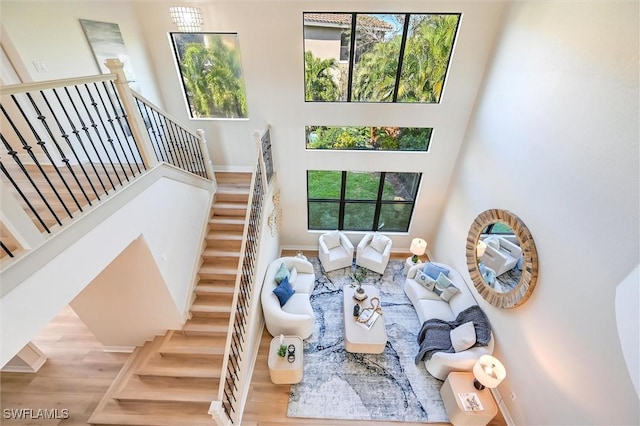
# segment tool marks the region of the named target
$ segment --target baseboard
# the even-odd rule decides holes
[[[516,426],[512,418],[509,413],[503,398],[497,388],[492,388],[491,391],[501,413],[505,421],[508,426]]]
[[[131,353],[135,350],[135,346],[104,346],[103,349],[104,352],[112,353]]]

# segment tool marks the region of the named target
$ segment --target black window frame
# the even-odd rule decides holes
[[[410,207],[409,218],[405,230],[390,230],[387,232],[408,232],[413,218],[413,214],[417,197],[422,181],[422,172],[412,172],[370,171],[367,173],[380,173],[379,180],[378,191],[376,200],[354,199],[346,199],[347,181],[347,173],[357,171],[317,170],[306,170],[307,194],[307,229],[311,231],[323,231],[330,230],[330,228],[311,227],[311,204],[316,203],[331,203],[339,205],[338,216],[338,224],[337,229],[347,231],[352,231],[356,232],[363,231],[384,231],[383,227],[385,223],[380,224],[380,215],[382,206],[389,205],[404,205]],[[317,171],[329,171],[341,172],[340,198],[321,198],[309,199],[309,173]],[[417,183],[410,200],[384,200],[383,197],[385,180],[387,173],[402,173],[406,174],[411,173],[417,175]],[[344,229],[345,210],[346,204],[375,204],[374,216],[371,228],[364,227],[355,229]]]
[[[462,12],[423,12],[403,13],[381,12],[315,12],[303,11],[303,26],[305,13],[324,14],[336,14],[351,15],[349,58],[345,61],[342,60],[342,40],[340,58],[341,62],[348,62],[347,80],[346,84],[347,88],[347,96],[346,100],[326,101],[321,102],[335,102],[340,103],[344,102],[351,103],[381,103],[385,104],[392,103],[416,103],[439,104],[442,100],[442,96],[435,102],[411,102],[397,101],[402,72],[402,68],[411,15],[454,15],[458,17],[445,72],[444,73],[443,85],[445,87],[457,39],[462,17]],[[353,76],[356,58],[357,15],[404,15],[404,19],[403,28],[398,60],[398,65],[395,78],[394,89],[391,102],[379,101],[353,101],[352,96]],[[320,102],[313,100],[308,100],[305,92],[305,102]],[[303,38],[303,54],[306,50],[304,47],[304,35]]]

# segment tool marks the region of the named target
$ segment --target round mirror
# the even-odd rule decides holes
[[[467,266],[474,285],[482,297],[494,306],[502,308],[510,308],[520,305],[528,299],[536,284],[538,268],[537,253],[533,239],[528,229],[518,217],[509,211],[497,209],[483,211],[474,221],[468,235],[466,247]]]

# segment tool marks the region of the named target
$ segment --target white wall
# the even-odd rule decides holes
[[[140,236],[129,245],[76,296],[70,304],[73,309],[96,337],[105,346],[115,348],[133,348],[171,329],[180,329],[183,322],[182,312],[175,303],[170,294],[144,237]]]
[[[249,120],[196,120],[191,122],[207,131],[212,160],[216,169],[250,167],[255,158],[251,131],[264,129],[267,124],[272,124],[273,157],[281,178],[284,221],[287,225],[281,235],[283,246],[317,248],[317,233],[307,231],[306,198],[306,170],[311,169],[407,171],[422,172],[424,176],[415,212],[415,221],[409,233],[394,235],[394,241],[399,250],[407,250],[412,237],[421,236],[429,240],[435,232],[435,226],[453,167],[500,22],[504,4],[500,2],[437,2],[429,3],[414,1],[368,2],[350,1],[338,2],[264,1],[217,1],[197,4],[204,11],[203,31],[238,32],[248,99]],[[329,104],[304,102],[303,39],[302,12],[314,10],[416,12],[463,12],[463,18],[443,102],[439,105]],[[435,128],[430,153],[317,152],[305,150],[304,127],[311,124],[326,125],[366,125],[431,126]],[[139,15],[148,18],[141,22],[152,60],[163,89],[164,103],[171,114],[185,121],[189,120],[167,34],[174,30],[165,7],[152,7],[146,2],[136,3]],[[351,237],[356,244],[362,234],[354,233]]]
[[[11,60],[21,62],[15,65],[23,82],[51,80],[102,74],[78,19],[84,19],[118,24],[122,37],[142,94],[153,102],[162,106],[161,99],[156,83],[154,71],[150,65],[146,46],[138,24],[135,12],[131,5],[125,1],[37,1],[2,0],[2,13],[1,20],[4,39],[1,43],[10,45],[9,55],[16,51],[20,58],[10,57]],[[43,72],[37,72],[33,61],[41,62],[47,70]]]
[[[635,267],[639,259],[639,82],[638,2],[516,2],[511,4],[490,70],[467,134],[434,247],[437,259],[457,267],[470,280],[465,266],[465,238],[476,215],[489,208],[506,208],[520,217],[530,229],[537,246],[540,269],[538,284],[529,301],[519,308],[503,311],[483,303],[495,329],[498,355],[507,368],[507,377],[499,389],[516,424],[532,425],[640,424],[640,405],[627,370],[616,331],[615,288]],[[628,321],[639,321],[637,310]],[[515,392],[515,402],[505,396]]]
[[[199,265],[203,226],[210,212],[211,193],[205,186],[211,186],[199,178],[163,164],[138,178],[134,183],[107,199],[97,208],[78,218],[35,250],[18,259],[7,269],[2,269],[2,299],[0,299],[1,351],[0,366],[4,364],[30,340],[65,306],[78,294],[133,241],[143,235],[175,306],[185,320],[190,305],[195,270]],[[182,183],[180,179],[194,184]]]

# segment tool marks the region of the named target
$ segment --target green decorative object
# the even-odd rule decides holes
[[[286,355],[287,350],[287,346],[283,344],[281,345],[280,345],[277,352],[278,356],[283,357]]]

